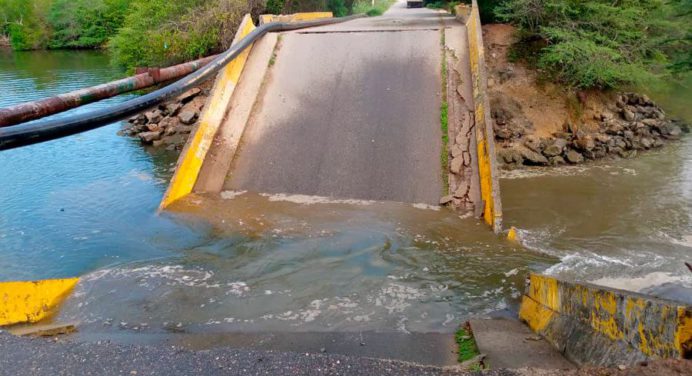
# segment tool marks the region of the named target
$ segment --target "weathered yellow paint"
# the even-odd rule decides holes
[[[678,325],[674,340],[676,349],[682,354],[692,355],[692,311],[687,307],[678,307],[677,312]]]
[[[305,21],[319,19],[329,18],[333,18],[333,13],[331,12],[305,12],[301,13],[297,13],[293,14],[293,21]]]
[[[333,18],[333,12],[303,12],[301,13],[296,13],[288,15],[279,15],[265,14],[260,16],[260,25],[272,22],[295,22],[315,20],[318,19]]]
[[[72,278],[70,279],[61,279],[34,281],[8,282],[0,282],[0,326],[11,325],[21,323],[33,323],[49,317],[53,314],[54,310],[71,291],[78,282],[79,278]]]
[[[539,332],[543,331],[551,321],[556,313],[538,302],[527,296],[523,296],[521,306],[520,305],[519,318],[526,323],[534,332]]]
[[[571,339],[573,335],[580,336],[578,341],[590,342],[592,338],[601,338],[592,343],[603,343],[602,338],[608,338],[612,348],[628,348],[650,357],[672,357],[682,358],[692,356],[692,309],[687,306],[680,306],[675,302],[645,297],[624,291],[604,287],[567,282],[546,276],[531,274],[527,294],[522,301],[520,316],[534,330],[550,338],[563,338],[568,332]],[[588,328],[588,330],[580,329],[579,334],[573,334],[574,327]],[[583,351],[583,344],[576,347],[576,351]],[[551,320],[557,320],[554,325],[550,325]],[[611,351],[610,347],[603,352]]]
[[[243,70],[251,48],[249,47],[228,64],[219,74],[203,112],[200,117],[199,125],[180,158],[175,173],[160,205],[160,209],[165,209],[168,205],[192,192],[205,158],[217,131],[226,113],[229,102]],[[236,43],[256,28],[249,14],[246,14],[238,30],[232,43]]]
[[[517,231],[515,227],[511,227],[507,235],[507,239],[514,242],[518,242],[519,240]]]
[[[560,303],[560,297],[558,287],[558,282],[556,279],[534,274],[530,274],[530,281],[529,296],[533,299],[554,311],[560,312],[561,308]]]
[[[487,88],[484,80],[485,74],[484,69],[484,48],[482,42],[481,21],[475,0],[465,20],[468,34],[470,66],[471,70],[474,102],[474,110],[477,150],[481,197],[483,204],[483,220],[492,227],[494,231],[499,232],[502,216],[501,210],[498,206],[496,194],[498,187],[494,187],[494,174],[493,165],[495,158],[487,142],[494,142],[494,137],[488,133],[487,115]]]

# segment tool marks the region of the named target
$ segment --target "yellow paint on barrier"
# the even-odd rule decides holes
[[[205,158],[217,131],[225,116],[229,102],[243,70],[250,51],[251,46],[246,49],[232,61],[219,73],[211,94],[200,118],[199,124],[193,136],[181,156],[175,173],[160,205],[160,209],[164,209],[172,203],[192,192]],[[238,30],[232,43],[236,43],[256,28],[249,14],[246,14]]]
[[[555,312],[546,307],[538,302],[527,296],[523,296],[521,306],[520,305],[519,318],[526,323],[534,332],[540,332],[546,328],[555,315]]]
[[[333,18],[333,13],[331,12],[305,12],[301,13],[297,13],[293,14],[293,21],[305,21],[319,19],[329,18]]]
[[[533,330],[551,338],[565,338],[568,334],[573,340],[578,335],[582,344],[573,348],[577,356],[591,355],[582,352],[585,343],[609,346],[602,351],[608,351],[615,348],[623,348],[627,351],[637,351],[648,357],[679,358],[690,358],[692,354],[692,309],[688,306],[679,306],[676,302],[644,297],[636,294],[604,287],[562,281],[546,276],[531,274],[529,287],[522,301],[520,316]],[[573,331],[576,327],[582,327],[576,335]],[[602,338],[608,338],[611,342],[603,342]],[[549,325],[554,320],[555,325]]]
[[[692,311],[687,307],[678,307],[677,312],[678,326],[675,335],[675,347],[680,353],[686,355],[685,358],[689,358],[692,357]]]
[[[469,44],[469,54],[472,79],[477,150],[481,197],[483,204],[483,220],[492,227],[495,232],[501,231],[501,223],[502,215],[497,195],[498,187],[494,187],[494,173],[493,169],[494,157],[488,142],[494,142],[493,134],[489,134],[487,120],[487,98],[486,93],[487,89],[484,81],[484,49],[482,42],[480,18],[477,4],[474,0],[465,21],[467,29]]]
[[[561,312],[561,304],[558,286],[558,281],[555,279],[531,273],[530,278],[529,297],[544,305],[548,308],[556,312]]]
[[[0,282],[0,326],[11,325],[21,323],[33,323],[49,317],[53,314],[55,309],[72,290],[80,279],[71,277],[70,279],[61,279],[34,281],[8,282]]]
[[[279,15],[265,14],[260,16],[260,25],[272,22],[295,22],[315,20],[318,19],[333,18],[333,12],[302,12],[288,15]]]

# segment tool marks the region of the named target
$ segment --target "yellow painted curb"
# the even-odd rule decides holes
[[[576,283],[537,274],[531,274],[528,289],[522,300],[519,316],[531,329],[540,334],[574,361],[582,365],[590,364],[600,365],[627,364],[651,358],[674,358],[689,359],[692,354],[692,307],[683,303],[661,299],[632,292],[584,283]]]
[[[160,210],[164,209],[172,203],[192,192],[207,154],[215,135],[225,116],[229,102],[240,77],[252,47],[247,48],[224,68],[218,75],[210,96],[204,109],[197,128],[194,134],[188,141],[185,149],[181,154],[175,173],[160,205]],[[235,44],[255,29],[251,16],[246,14],[231,44]]]
[[[303,12],[287,15],[276,15],[268,14],[260,15],[260,25],[272,22],[296,22],[305,21],[328,18],[333,18],[333,12]]]
[[[80,279],[78,278],[71,278],[69,279],[59,279],[35,281],[7,282],[0,282],[0,326],[11,325],[21,323],[34,323],[51,316],[54,312],[54,310],[72,290]]]
[[[476,135],[477,151],[481,196],[483,208],[483,220],[497,233],[501,232],[502,222],[502,212],[498,179],[498,175],[495,164],[494,134],[492,121],[489,117],[490,113],[487,91],[487,76],[484,57],[484,49],[479,11],[477,1],[473,0],[471,7],[460,5],[456,8],[457,17],[466,25],[469,45],[469,56],[473,88],[475,131]]]

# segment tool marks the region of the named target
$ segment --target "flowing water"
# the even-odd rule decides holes
[[[352,331],[449,332],[465,317],[516,308],[527,271],[534,271],[657,293],[679,299],[690,299],[691,276],[682,261],[692,261],[692,137],[634,159],[601,162],[586,166],[504,173],[501,185],[506,224],[518,227],[524,246],[506,241],[472,218],[460,218],[449,210],[421,205],[320,199],[312,197],[226,192],[219,197],[192,196],[176,204],[171,213],[156,214],[157,207],[170,178],[176,155],[144,148],[137,141],[115,135],[121,124],[114,124],[84,134],[15,150],[0,152],[0,280],[82,276],[82,280],[57,319],[80,322],[81,331],[116,333],[151,333],[241,331]],[[122,74],[108,67],[108,57],[99,52],[32,52],[0,55],[0,107],[106,81]],[[664,102],[689,95],[689,88],[656,97]],[[76,110],[83,111],[126,99],[126,95]],[[213,207],[215,215],[203,221],[197,215]],[[678,115],[692,118],[683,105]]]

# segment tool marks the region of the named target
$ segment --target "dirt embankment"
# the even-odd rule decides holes
[[[504,168],[515,168],[528,165],[546,165],[575,164],[603,158],[630,158],[636,156],[638,152],[663,146],[667,141],[676,139],[689,130],[687,126],[667,118],[665,112],[646,96],[633,93],[602,92],[594,90],[586,92],[571,92],[563,87],[542,79],[540,71],[529,68],[520,62],[511,61],[510,56],[511,47],[515,40],[515,28],[509,25],[499,24],[490,24],[483,27],[487,63],[489,71],[488,87],[491,103],[492,116],[495,121],[496,152],[499,161]]]

